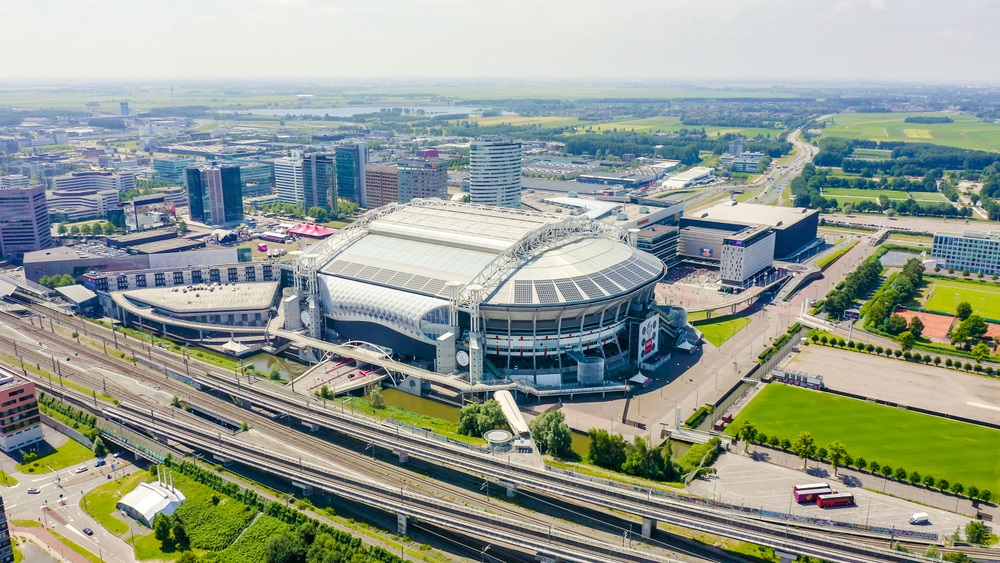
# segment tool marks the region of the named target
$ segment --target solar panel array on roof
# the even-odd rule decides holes
[[[540,303],[556,303],[560,302],[559,296],[552,281],[548,280],[534,280],[534,286]]]
[[[572,279],[582,291],[586,294],[588,299],[597,299],[605,296],[605,294],[589,277],[583,276],[572,278]]]
[[[515,293],[514,298],[514,302],[518,304],[530,304],[534,302],[534,295],[532,282],[525,280],[516,280],[514,288]]]
[[[583,300],[583,295],[571,279],[567,278],[562,278],[560,279],[553,280],[563,297],[567,301],[579,301]]]
[[[401,272],[392,269],[373,266],[367,266],[343,260],[338,260],[331,263],[325,271],[331,274],[360,281],[367,281],[391,287],[405,288],[420,293],[444,297],[446,281],[444,280]]]

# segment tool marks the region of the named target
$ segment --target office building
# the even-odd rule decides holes
[[[430,199],[444,199],[448,198],[447,189],[448,178],[447,169],[447,161],[440,158],[409,158],[398,161],[398,202],[405,203],[417,198]],[[371,192],[370,186],[367,191]]]
[[[304,202],[304,187],[303,160],[297,155],[290,157],[283,157],[273,161],[275,192],[278,202],[299,205]]]
[[[775,234],[769,226],[750,226],[738,232],[723,238],[721,251],[720,268],[720,277],[723,285],[735,288],[745,288],[754,277],[770,270],[773,261]]]
[[[229,225],[238,223],[243,220],[242,192],[239,166],[203,166],[187,169],[187,179],[190,216],[191,220],[210,225]]]
[[[474,139],[470,145],[470,191],[472,203],[513,208],[519,207],[521,202],[521,181],[522,151],[521,144],[508,138],[493,136],[488,136]]]
[[[12,563],[15,561],[7,516],[5,511],[3,499],[0,497],[0,563]]]
[[[162,158],[158,157],[153,159],[153,168],[156,174],[156,179],[166,181],[175,184],[184,184],[186,177],[186,169],[196,166],[197,160],[193,158]]]
[[[23,187],[0,188],[0,256],[4,259],[19,259],[27,252],[48,248],[52,246],[48,209],[44,188],[40,186],[25,186]]]
[[[230,164],[239,165],[242,193],[244,198],[258,197],[272,194],[274,190],[274,177],[273,164],[268,161],[263,161],[240,159],[226,161]]]
[[[368,203],[371,208],[377,208],[391,203],[400,201],[400,169],[394,164],[385,165],[379,164],[370,164],[366,167],[365,178]]]
[[[77,171],[52,178],[52,190],[63,192],[78,192],[112,190],[119,192],[131,190],[136,188],[134,172],[87,171]]]
[[[793,256],[801,249],[813,243],[817,237],[819,218],[819,211],[802,208],[792,208],[726,201],[709,208],[680,217],[682,255],[684,252],[685,231],[689,229],[705,229],[724,232],[714,238],[717,244],[712,245],[714,259],[718,260],[721,252],[721,237],[743,230],[746,226],[763,225],[771,227],[775,234],[774,259],[781,259]],[[696,248],[692,242],[691,249],[707,248],[706,244]]]
[[[336,198],[356,202],[360,207],[369,208],[365,191],[365,169],[368,163],[368,149],[366,143],[356,143],[338,147],[335,154],[336,166]]]
[[[19,174],[12,174],[0,177],[0,189],[19,188],[29,187],[30,182],[29,177]]]
[[[333,154],[319,153],[314,153],[305,156],[302,161],[303,189],[303,206],[306,211],[314,207],[319,207],[328,212],[331,212],[336,175],[336,162]]]
[[[989,275],[1000,274],[1000,231],[981,232],[977,231],[966,231],[962,233],[939,232],[934,234],[931,257],[943,268]]]
[[[43,440],[43,434],[34,383],[23,378],[6,368],[0,366],[0,449],[8,453]]]
[[[130,115],[130,111],[129,102],[127,101],[120,101],[120,113],[122,116],[126,116]]]

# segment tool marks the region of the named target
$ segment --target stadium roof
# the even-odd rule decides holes
[[[300,267],[314,261],[324,275],[385,287],[402,299],[404,295],[449,298],[448,282],[457,282],[464,292],[481,285],[484,304],[532,305],[588,301],[626,293],[661,276],[663,263],[623,242],[625,233],[620,229],[582,217],[565,218],[539,213],[430,200],[419,200],[410,204],[386,206],[369,214],[303,254]],[[434,300],[413,306],[433,306]]]
[[[773,227],[787,227],[811,215],[818,213],[818,210],[812,210],[804,208],[794,208],[727,201],[704,210],[687,214],[687,218],[694,220],[709,220],[766,225]]]

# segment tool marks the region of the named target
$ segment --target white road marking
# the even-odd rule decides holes
[[[986,409],[1000,411],[1000,407],[974,402],[967,402],[967,405],[980,408],[984,408]]]

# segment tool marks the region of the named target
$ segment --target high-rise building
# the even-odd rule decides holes
[[[196,165],[197,160],[193,158],[158,158],[153,158],[153,166],[157,179],[167,181],[176,184],[183,184],[185,180],[186,169]]]
[[[272,194],[274,190],[274,171],[273,164],[269,161],[241,160],[230,161],[233,165],[238,165],[240,169],[240,177],[243,197],[247,198],[264,196]]]
[[[314,207],[320,207],[329,213],[332,209],[332,202],[335,198],[336,161],[334,155],[329,153],[313,153],[303,157],[302,164],[303,186],[303,206],[306,211]]]
[[[374,209],[395,202],[401,201],[399,197],[400,189],[400,175],[401,169],[395,165],[369,164],[365,170],[365,182],[369,207]]]
[[[295,205],[301,205],[304,201],[303,160],[296,156],[279,158],[273,161],[275,189],[275,193],[279,202]]]
[[[126,116],[130,115],[130,111],[129,102],[127,101],[120,101],[120,112],[122,116]]]
[[[209,225],[226,225],[239,223],[243,218],[242,192],[239,167],[227,165],[206,165],[187,169],[187,180],[190,216],[192,220]]]
[[[365,171],[368,161],[368,149],[366,143],[356,143],[338,147],[335,154],[336,166],[336,194],[338,198],[352,201],[365,208],[369,207],[365,191]]]
[[[486,136],[473,140],[470,145],[470,190],[472,203],[515,208],[521,205],[521,181],[522,151],[521,144],[508,138],[493,136]]]
[[[8,453],[43,440],[41,422],[34,383],[22,378],[9,369],[0,367],[0,449]]]
[[[3,499],[0,497],[0,563],[13,563],[15,560],[6,512],[4,506]]]
[[[13,174],[0,177],[0,188],[4,189],[15,188],[21,188],[28,187],[30,183],[30,179],[26,176],[19,174]]]
[[[447,160],[439,158],[413,158],[409,159],[401,159],[398,163],[399,172],[398,177],[398,202],[405,203],[418,198],[432,199],[447,198]],[[371,194],[370,186],[367,191]]]
[[[25,186],[21,187],[0,187],[0,257],[7,259],[18,259],[26,252],[48,248],[52,246],[48,208],[43,186]]]

